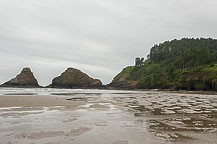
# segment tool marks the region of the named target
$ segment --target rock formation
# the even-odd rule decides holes
[[[20,74],[19,74],[14,78],[3,84],[0,86],[7,87],[40,87],[37,80],[36,79],[31,71],[31,69],[26,67],[27,68],[23,68]]]
[[[94,79],[90,77],[86,74],[77,69],[73,68],[69,68],[59,76],[55,78],[52,80],[52,84],[47,87],[60,88],[97,88],[102,86],[102,82],[100,80],[96,79]]]
[[[107,87],[121,89],[134,89],[136,88],[138,83],[136,81],[132,80],[129,79],[129,75],[126,73],[122,73],[122,72],[120,73],[116,76],[114,78],[111,83],[107,85]]]

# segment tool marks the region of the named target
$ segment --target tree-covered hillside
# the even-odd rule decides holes
[[[128,88],[168,88],[175,89],[198,90],[217,90],[217,40],[211,38],[207,39],[202,38],[200,39],[192,39],[184,38],[180,40],[167,41],[161,44],[153,46],[150,51],[150,53],[145,61],[137,59],[135,66],[131,66],[126,68],[119,74],[114,78],[110,86]],[[134,84],[129,86],[129,81]],[[124,85],[125,82],[128,85]]]
[[[177,40],[167,41],[161,44],[155,46],[151,48],[150,54],[148,55],[148,59],[151,63],[156,64],[161,64],[168,67],[169,68],[180,68],[178,69],[188,68],[196,66],[209,64],[217,62],[217,40],[209,39],[202,39],[204,38],[198,39],[191,39],[183,38],[185,39]]]

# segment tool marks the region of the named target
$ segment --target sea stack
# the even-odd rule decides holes
[[[1,85],[3,87],[40,87],[37,80],[34,76],[33,73],[32,73],[30,68],[26,67],[27,68],[23,68],[20,74],[19,73],[16,77]]]
[[[59,76],[53,79],[51,85],[49,85],[49,87],[56,88],[98,88],[102,86],[102,82],[99,80],[98,79],[94,79],[90,77],[86,74],[77,69],[73,68],[69,68]]]

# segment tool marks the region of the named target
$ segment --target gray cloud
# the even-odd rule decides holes
[[[0,17],[1,21],[0,26],[0,84],[15,76],[25,66],[30,66],[42,86],[50,83],[53,77],[57,76],[68,67],[75,67],[89,74],[90,76],[101,79],[105,83],[110,82],[115,75],[128,65],[133,65],[135,56],[146,56],[153,45],[168,40],[185,37],[208,37],[217,38],[217,32],[216,26],[217,24],[216,10],[217,0],[190,0],[186,1],[180,0],[107,0],[26,0],[0,0]]]

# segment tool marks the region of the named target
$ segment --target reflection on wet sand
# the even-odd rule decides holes
[[[75,143],[81,144],[85,143],[92,144],[123,144],[164,143],[193,143],[198,144],[211,143],[215,143],[217,140],[216,136],[217,132],[217,97],[214,95],[161,92],[160,91],[128,92],[125,93],[117,91],[111,92],[105,92],[100,93],[100,91],[89,93],[89,90],[79,93],[66,92],[62,90],[56,95],[50,90],[50,95],[44,96],[35,95],[27,96],[0,96],[0,105],[5,106],[0,109],[0,144],[14,143],[49,144],[47,143],[60,144],[62,143],[67,144]],[[5,102],[1,103],[3,99]]]
[[[147,94],[146,96],[142,95],[138,96],[132,100],[129,96],[129,98],[121,99],[125,102],[122,103],[127,103],[126,107],[128,107],[130,111],[134,112],[135,116],[146,117],[147,119],[149,129],[154,135],[158,137],[162,137],[168,140],[177,141],[175,140],[181,141],[190,140],[199,138],[204,137],[203,134],[206,133],[210,135],[217,133],[217,97],[214,95],[187,94],[170,93],[162,92],[157,92],[159,93]],[[199,134],[200,137],[194,136]],[[198,144],[200,141],[198,139]]]

